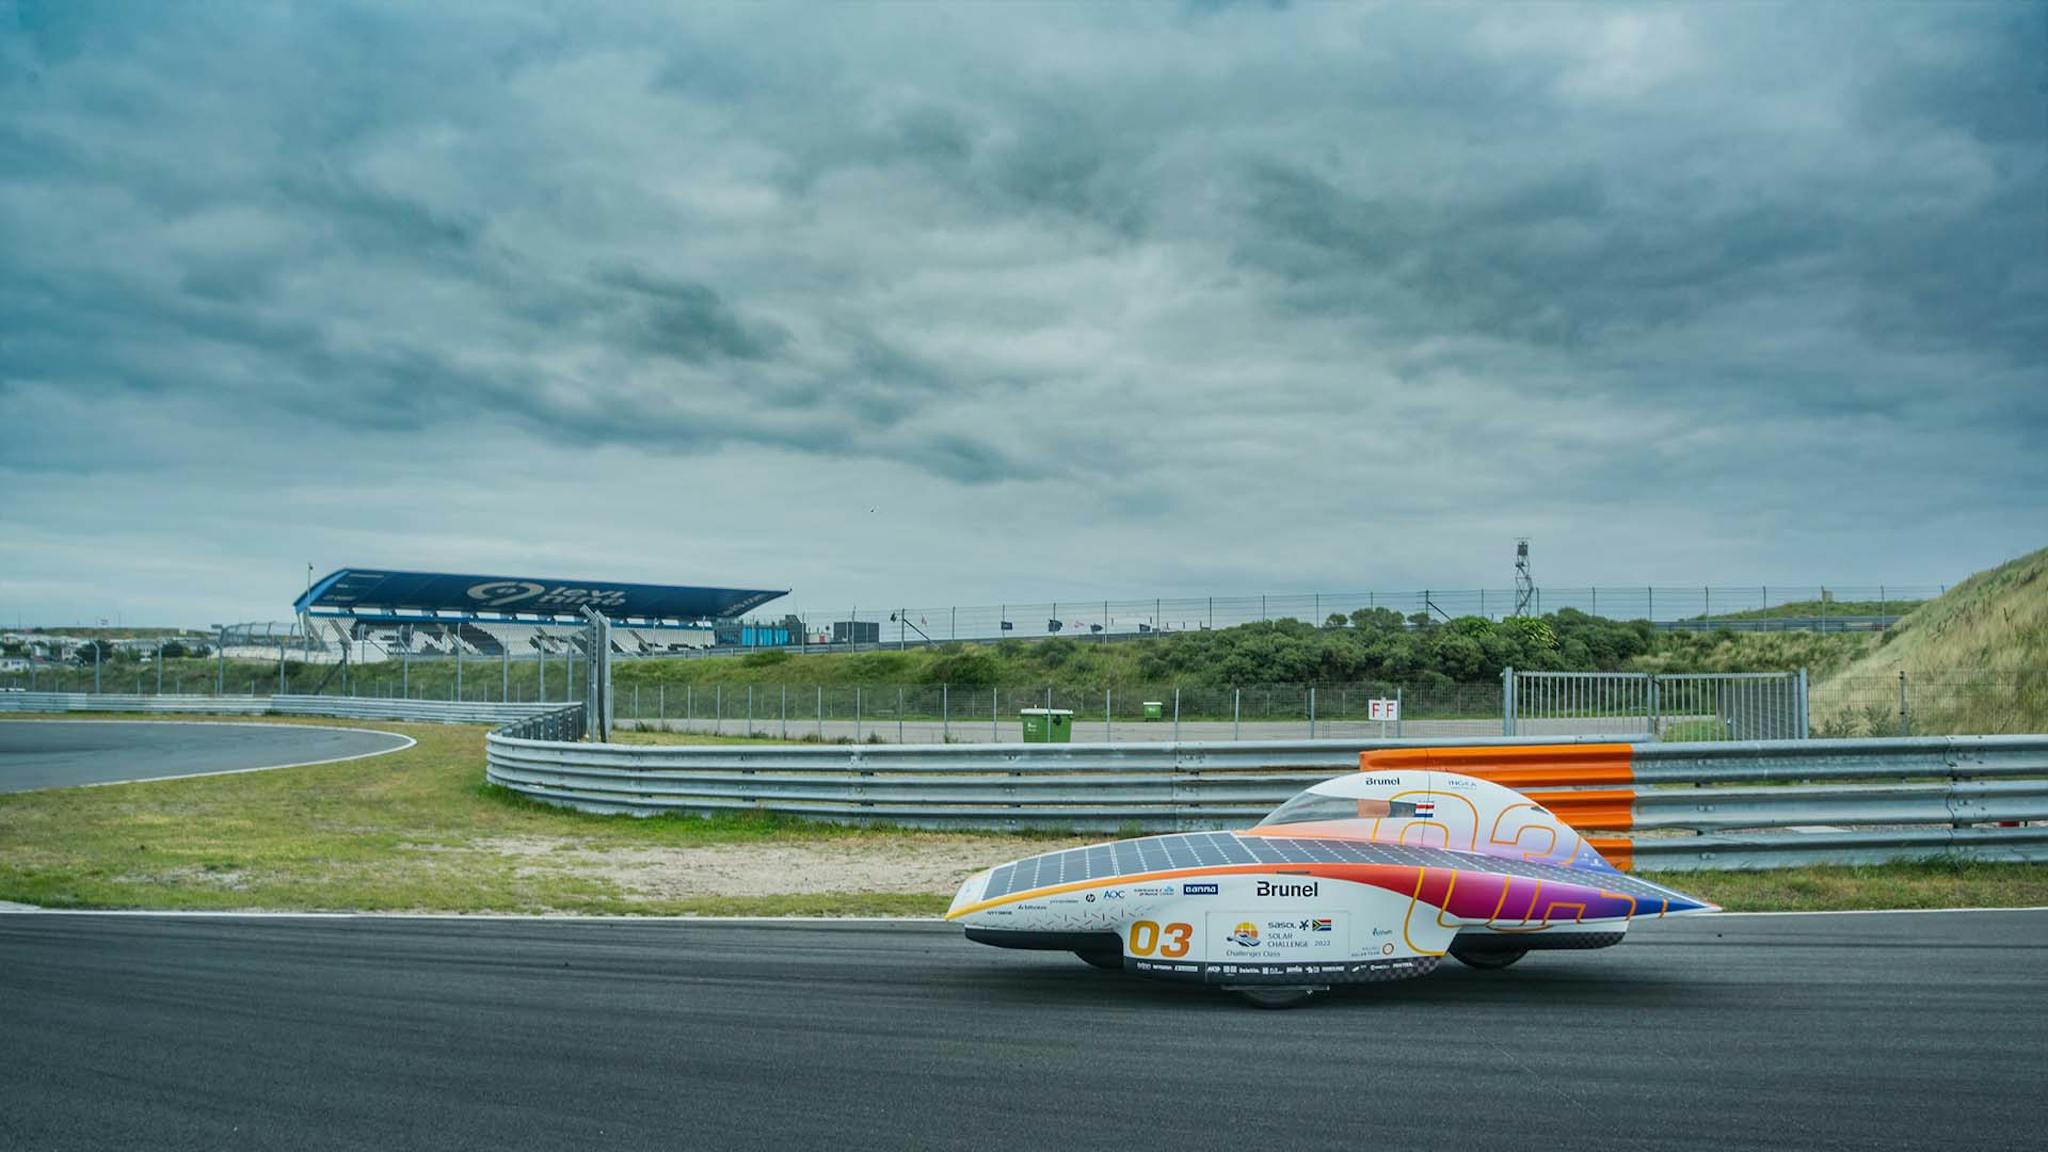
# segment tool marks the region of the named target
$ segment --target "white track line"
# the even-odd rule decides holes
[[[536,914],[460,913],[237,911],[233,910],[55,909],[0,902],[0,914],[213,919],[303,919],[429,921],[507,921],[557,923],[719,923],[742,924],[945,924],[943,917],[829,916],[643,915],[621,914],[584,915],[556,913]],[[1744,912],[1718,913],[1713,917],[1890,915],[1902,914],[2048,912],[2048,906],[1962,907],[1954,908]]]
[[[2001,906],[1997,907],[1952,907],[1938,908],[1814,910],[1810,911],[1745,911],[1716,913],[1717,917],[1836,916],[1849,915],[1879,915],[1978,912],[2037,912],[2048,911],[2048,906]]]
[[[35,721],[48,724],[156,724],[177,726],[263,727],[284,729],[342,731],[400,738],[404,743],[391,748],[345,756],[285,764],[108,781],[97,781],[16,791],[6,795],[24,795],[71,789],[149,783],[340,763],[399,752],[416,746],[417,740],[400,733],[347,726],[314,724],[282,724],[271,722],[243,722],[208,720],[191,721],[173,720],[89,720],[53,719]]]
[[[873,924],[944,924],[941,917],[653,915],[608,914],[601,915],[473,913],[331,912],[249,911],[220,910],[58,909],[0,902],[0,914],[30,914],[42,916],[95,916],[141,918],[366,920],[474,922],[591,923]]]

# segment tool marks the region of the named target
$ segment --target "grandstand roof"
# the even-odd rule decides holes
[[[783,591],[633,584],[612,582],[344,568],[316,582],[293,606],[299,614],[325,617],[567,621],[580,619],[580,608],[587,605],[618,621],[639,620],[661,623],[688,623],[735,617],[788,593]]]

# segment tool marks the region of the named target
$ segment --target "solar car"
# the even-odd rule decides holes
[[[1146,836],[1026,857],[977,873],[962,884],[947,914],[975,942],[1007,948],[1071,951],[1090,965],[1232,990],[1260,1007],[1291,1007],[1334,985],[1389,981],[1428,974],[1447,956],[1475,969],[1503,969],[1539,950],[1604,948],[1620,942],[1635,922],[1719,910],[1708,902],[1616,870],[1582,835],[1526,795],[1485,780],[1437,769],[1357,772],[1315,784],[1286,801],[1252,829]]]

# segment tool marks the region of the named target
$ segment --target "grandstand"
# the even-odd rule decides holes
[[[784,590],[735,589],[343,568],[314,583],[294,604],[301,637],[330,632],[340,649],[340,660],[363,663],[412,658],[536,659],[585,656],[584,606],[603,612],[613,623],[611,646],[616,655],[660,655],[706,648],[723,642],[744,643],[757,628],[737,624],[739,616],[788,593]]]

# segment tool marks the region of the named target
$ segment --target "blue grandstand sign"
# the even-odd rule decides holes
[[[587,606],[613,619],[665,624],[701,623],[735,618],[783,595],[787,591],[634,584],[596,581],[342,568],[316,583],[294,605],[300,615],[369,620],[456,619],[493,620],[575,620]]]

